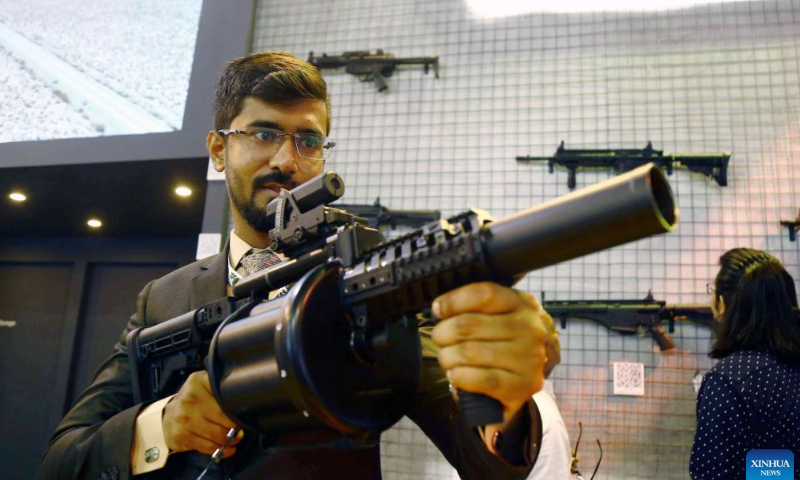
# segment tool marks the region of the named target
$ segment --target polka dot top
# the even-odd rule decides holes
[[[697,427],[690,462],[690,471],[692,479],[744,479],[746,475],[746,453],[752,449],[790,449],[795,455],[795,478],[800,478],[797,465],[800,458],[800,367],[793,367],[780,363],[771,353],[762,351],[740,351],[725,357],[705,375],[697,399]]]

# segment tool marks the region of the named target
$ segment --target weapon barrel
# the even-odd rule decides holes
[[[712,153],[690,154],[672,154],[667,156],[668,158],[682,163],[686,162],[697,163],[706,163],[714,161],[721,163],[729,161],[731,154],[727,152],[722,152],[720,153]]]
[[[309,60],[310,63],[320,69],[327,68],[341,68],[346,65],[348,60],[344,58],[340,57],[317,57]]]
[[[243,298],[260,290],[267,292],[280,288],[296,281],[315,266],[325,263],[329,258],[329,254],[326,250],[321,248],[297,259],[289,259],[268,268],[257,274],[250,275],[240,280],[233,288],[233,293],[236,298]]]
[[[417,57],[395,58],[391,59],[393,63],[398,64],[430,64],[438,62],[438,56],[433,56],[431,57]]]
[[[662,172],[654,164],[648,164],[610,180],[529,209],[512,216],[483,225],[484,248],[491,268],[502,276],[511,277],[656,234],[675,230],[678,220],[678,210],[668,183]]]

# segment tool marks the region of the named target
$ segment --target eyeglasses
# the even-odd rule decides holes
[[[226,136],[234,134],[240,134],[249,136],[256,140],[259,144],[268,149],[273,149],[273,154],[281,146],[285,137],[292,137],[298,154],[302,157],[308,159],[325,161],[330,158],[332,150],[335,145],[334,141],[317,133],[311,132],[288,133],[276,129],[260,127],[248,127],[244,130],[222,129],[216,131],[221,135]]]
[[[715,284],[714,282],[710,282],[706,284],[706,289],[708,294],[711,295],[715,294],[716,290],[715,289]]]

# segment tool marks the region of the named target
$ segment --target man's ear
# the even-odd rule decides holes
[[[206,141],[206,145],[209,156],[214,166],[214,169],[218,172],[224,171],[225,163],[224,161],[226,145],[222,136],[222,135],[215,131],[209,131]]]

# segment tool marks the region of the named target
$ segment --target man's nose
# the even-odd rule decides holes
[[[299,160],[297,150],[294,144],[294,139],[287,135],[282,140],[277,150],[270,160],[269,164],[271,168],[278,169],[287,174],[294,175],[297,171]]]

